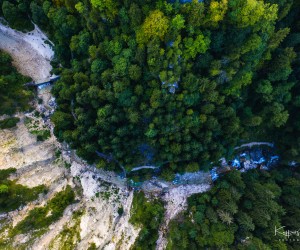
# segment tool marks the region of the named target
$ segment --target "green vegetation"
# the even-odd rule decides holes
[[[58,193],[43,207],[37,207],[30,211],[28,216],[24,220],[20,222],[12,229],[11,234],[13,236],[18,234],[27,233],[33,230],[39,230],[47,228],[50,224],[58,220],[62,215],[66,207],[74,202],[75,195],[73,191],[70,186],[67,186],[65,190]]]
[[[298,72],[299,26],[296,22],[300,6],[292,0],[274,1],[238,1],[232,0],[199,2],[195,0],[190,3],[182,4],[163,1],[93,1],[89,2],[39,1],[23,1],[21,5],[6,1],[2,2],[3,16],[7,10],[14,13],[20,8],[31,16],[32,20],[48,31],[56,45],[56,59],[66,67],[55,71],[63,77],[55,85],[53,92],[57,98],[59,108],[52,118],[55,124],[55,133],[59,139],[69,142],[79,155],[93,162],[96,158],[96,150],[116,159],[108,164],[105,159],[100,159],[97,166],[108,166],[111,170],[118,167],[117,161],[128,169],[144,163],[163,165],[175,172],[180,165],[195,170],[230,153],[240,140],[252,140],[257,138],[275,141],[286,153],[287,159],[296,159],[299,154],[299,143],[295,134],[300,133],[298,123],[299,89]],[[10,24],[26,18],[19,14],[10,16]],[[152,152],[142,150],[143,145],[147,145]]]
[[[299,43],[299,4],[292,0],[252,0],[193,1],[185,4],[167,2],[162,0],[128,1],[36,1],[22,2],[24,9],[33,20],[47,31],[55,44],[56,59],[53,66],[61,63],[64,67],[53,70],[62,77],[55,85],[53,92],[57,99],[58,109],[52,118],[55,125],[55,133],[59,139],[68,142],[79,154],[90,162],[97,161],[97,166],[118,169],[120,164],[128,169],[144,164],[164,166],[164,174],[177,172],[180,166],[183,170],[207,169],[210,162],[218,160],[222,156],[230,156],[233,147],[243,140],[270,140],[275,142],[285,154],[286,159],[298,159],[300,154],[298,138],[300,134],[299,119]],[[103,153],[102,159],[96,156],[96,151]],[[21,17],[11,16],[16,19]]]
[[[0,0],[0,4],[3,8],[0,8],[0,15],[4,15],[3,16],[12,28],[20,30],[24,32],[33,30],[34,26],[30,20],[28,18],[27,10],[27,6],[29,6],[30,2],[31,1],[6,1]]]
[[[137,226],[142,228],[137,239],[133,248],[137,250],[151,249],[155,249],[157,238],[158,240],[158,229],[162,221],[164,214],[164,209],[162,201],[157,199],[153,200],[147,200],[142,192],[134,193],[134,196],[131,210],[131,214],[130,222]]]
[[[89,250],[97,250],[96,244],[95,243],[91,243],[91,244],[88,249]]]
[[[34,119],[27,117],[25,117],[24,123],[28,129],[31,134],[36,135],[37,139],[37,141],[44,141],[50,138],[51,136],[50,130],[45,126],[46,125],[41,126],[39,120]],[[39,113],[36,111],[34,115],[35,115],[36,118],[39,118]],[[58,158],[60,154],[60,152],[55,152],[56,157]]]
[[[12,168],[8,168],[10,169],[6,169],[0,170],[0,180],[3,181],[9,177],[10,175],[11,174],[16,172],[16,169]]]
[[[16,183],[16,181],[12,181],[8,180],[9,175],[15,172],[17,169],[9,168],[11,169],[0,170],[0,213],[12,211],[17,209],[25,205],[29,202],[37,199],[39,194],[46,192],[46,187],[42,185],[31,188],[26,187]]]
[[[46,0],[18,1],[0,1],[3,15],[13,27],[24,29],[28,22],[24,13],[47,32],[55,45],[54,73],[62,76],[52,89],[59,107],[51,118],[55,125],[55,135],[76,149],[79,156],[96,163],[99,168],[119,169],[122,165],[127,171],[137,166],[154,165],[163,167],[161,175],[170,181],[176,172],[207,170],[212,162],[231,155],[235,146],[246,141],[274,141],[285,161],[300,161],[300,22],[300,3],[296,0],[209,0],[201,2],[194,0],[183,5],[178,1],[150,0],[132,0],[50,1]],[[269,173],[253,171],[243,174],[235,171],[227,175],[207,194],[195,195],[189,199],[189,210],[171,224],[168,249],[298,249],[296,243],[274,240],[274,227],[283,225],[294,230],[299,229],[299,173],[283,168]],[[143,227],[135,246],[136,249],[153,249],[157,238],[157,230],[163,215],[163,205],[157,200],[147,202],[143,194],[139,193],[134,197],[132,223]],[[0,93],[1,113],[11,113],[28,101],[20,102],[18,96],[28,97],[20,87],[21,79],[11,72],[10,58],[2,52],[1,59]],[[45,227],[61,213],[47,215],[50,210],[47,206],[37,210],[17,226],[14,232],[19,233],[40,228],[34,220],[40,221]],[[139,173],[132,173],[132,179],[143,180]],[[8,190],[4,183],[0,188],[3,195]],[[100,194],[109,200],[110,193],[106,192]],[[150,176],[148,169],[142,174]]]
[[[34,130],[29,132],[31,132],[31,133],[36,135],[37,137],[37,141],[44,141],[50,138],[51,134],[50,135],[50,130]]]
[[[1,120],[0,121],[0,129],[6,129],[15,127],[16,125],[20,120],[18,117],[12,117],[8,118],[5,119]]]
[[[17,111],[21,111],[29,109],[29,101],[32,96],[32,92],[24,88],[23,84],[30,81],[30,78],[21,75],[17,71],[13,66],[11,57],[6,53],[0,51],[0,115],[5,114],[13,115]]]
[[[282,249],[298,249],[298,242],[288,241],[278,241],[286,238],[281,235],[274,236],[275,225],[278,228],[285,225],[285,230],[298,230],[300,226],[300,185],[299,170],[293,172],[289,167],[282,167],[269,173],[253,170],[242,174],[238,171],[233,171],[221,178],[211,190],[207,193],[194,195],[188,199],[188,209],[170,224],[169,241],[167,249]]]
[[[29,234],[30,238],[26,242],[25,244],[20,245],[18,249],[27,249],[28,246],[33,243],[34,239],[39,236],[46,232],[49,226],[60,218],[63,214],[65,208],[74,202],[75,195],[73,191],[69,185],[63,191],[59,192],[43,207],[36,207],[30,211],[28,215],[14,227],[10,229],[8,233],[8,237],[0,239],[0,248],[5,249],[11,247],[14,241],[14,237],[20,234]]]
[[[62,154],[60,150],[58,149],[56,149],[55,154],[55,158],[59,158],[61,155]],[[65,165],[67,164],[66,162]]]
[[[122,216],[124,212],[124,211],[123,207],[119,207],[117,211],[119,216]]]
[[[71,168],[71,164],[66,162],[64,162],[64,166],[66,169],[70,169]]]
[[[58,241],[59,243],[59,250],[72,250],[76,248],[76,244],[80,241],[80,224],[83,213],[82,211],[75,211],[73,215],[70,224],[72,225],[64,225],[64,227],[62,231],[52,240],[50,244],[49,249],[52,249],[56,242]]]

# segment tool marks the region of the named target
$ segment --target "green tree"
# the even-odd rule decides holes
[[[113,20],[115,16],[116,16],[118,11],[117,8],[117,2],[112,0],[91,0],[91,3],[93,7],[97,8],[105,14],[105,18],[106,16],[109,20]]]
[[[210,43],[210,39],[202,34],[199,34],[195,39],[191,38],[185,38],[184,41],[185,50],[184,53],[184,57],[187,59],[191,58],[195,58],[198,53],[205,53],[209,47]]]
[[[168,18],[164,15],[164,13],[158,10],[154,10],[156,11],[151,12],[146,18],[140,30],[138,30],[137,35],[137,41],[142,44],[147,43],[152,39],[158,38],[162,40],[167,32],[167,31],[169,27],[169,22]]]
[[[7,194],[9,191],[9,187],[7,185],[1,184],[0,187],[0,195]]]
[[[172,28],[177,31],[180,30],[185,27],[185,21],[183,16],[179,14],[177,14],[171,21],[171,25],[170,23],[171,28]]]

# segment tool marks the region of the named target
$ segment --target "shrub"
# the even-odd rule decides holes
[[[16,125],[20,120],[18,117],[11,117],[0,121],[0,128],[3,129],[7,129],[15,127]]]

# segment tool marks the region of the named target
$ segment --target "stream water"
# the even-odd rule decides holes
[[[234,169],[244,172],[254,168],[268,170],[278,165],[280,160],[279,156],[275,154],[275,149],[273,144],[264,142],[259,142],[255,143],[250,143],[236,148],[234,157],[227,162],[224,158],[220,160],[220,166],[212,166],[212,168],[209,172],[199,171],[191,173],[176,174],[173,181],[169,182],[157,177],[160,170],[160,167],[144,166],[134,168],[135,174],[140,171],[145,171],[146,168],[149,172],[147,176],[151,176],[150,180],[142,181],[135,181],[131,178],[128,178],[128,185],[135,190],[144,189],[148,190],[150,187],[160,189],[165,189],[171,187],[183,185],[194,185],[211,184],[221,176]]]

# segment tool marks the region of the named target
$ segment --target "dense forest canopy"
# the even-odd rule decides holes
[[[174,220],[170,226],[170,231],[168,235],[168,244],[167,249],[245,249],[249,250],[254,249],[278,249],[282,250],[289,249],[299,249],[299,236],[295,236],[285,237],[281,234],[286,230],[298,230],[300,226],[300,189],[299,170],[295,171],[285,167],[281,167],[268,173],[268,172],[253,170],[242,174],[238,171],[234,171],[217,181],[216,185],[208,192],[204,194],[198,194],[191,196],[188,200],[188,209]],[[279,233],[275,234],[275,227],[277,228]]]
[[[300,129],[298,108],[300,104],[299,83],[299,46],[300,42],[299,1],[287,0],[267,0],[173,1],[102,0],[8,1],[1,0],[2,14],[13,27],[24,29],[30,26],[30,21],[24,17],[28,14],[32,20],[49,33],[56,46],[55,73],[61,74],[61,80],[54,85],[53,93],[57,97],[58,109],[53,117],[57,137],[69,143],[83,157],[91,161],[97,161],[98,167],[117,168],[117,162],[129,169],[143,164],[162,165],[173,171],[183,166],[194,169],[207,168],[210,162],[231,154],[234,147],[242,141],[255,140],[268,140],[276,143],[287,159],[299,160],[299,133]],[[95,152],[107,156],[100,159]],[[18,26],[20,18],[24,19],[23,24]]]
[[[59,140],[68,142],[80,155],[100,168],[118,169],[120,165],[128,169],[145,165],[163,166],[163,176],[172,181],[172,173],[183,170],[190,171],[209,168],[211,162],[232,155],[236,145],[249,141],[270,141],[276,144],[284,161],[300,161],[300,88],[299,84],[300,68],[300,2],[296,0],[174,0],[170,1],[156,0],[81,0],[12,0],[6,1],[0,0],[0,13],[13,28],[26,31],[33,28],[31,20],[48,33],[55,46],[54,73],[62,76],[52,89],[59,106],[52,118],[55,125],[55,133]],[[230,172],[217,180],[209,192],[191,196],[188,201],[188,209],[175,218],[166,234],[168,239],[167,249],[299,249],[299,243],[274,236],[274,228],[284,226],[290,230],[298,230],[300,226],[300,200],[299,169],[283,166],[268,172],[256,169],[243,173],[236,170]],[[131,223],[143,227],[133,249],[154,249],[158,238],[158,229],[162,222],[164,210],[162,201],[154,199],[148,202],[142,193],[137,193],[133,200]],[[0,115],[4,113],[12,114],[21,107],[25,107],[31,94],[22,85],[27,79],[19,75],[11,65],[11,59],[6,53],[0,53]],[[11,243],[15,234],[46,228],[60,217],[66,207],[74,201],[74,194],[68,186],[43,207],[33,209],[23,221],[19,223],[11,233]],[[0,184],[0,203],[5,211],[9,211],[36,198],[45,189],[41,186],[30,190],[9,180],[11,169],[3,172]],[[15,120],[2,120],[0,128],[9,128],[19,121]],[[121,206],[118,210],[119,216],[124,212]],[[50,210],[54,211],[49,218],[45,219]],[[18,195],[23,196],[21,200],[14,200]],[[8,242],[0,242],[1,247]]]

